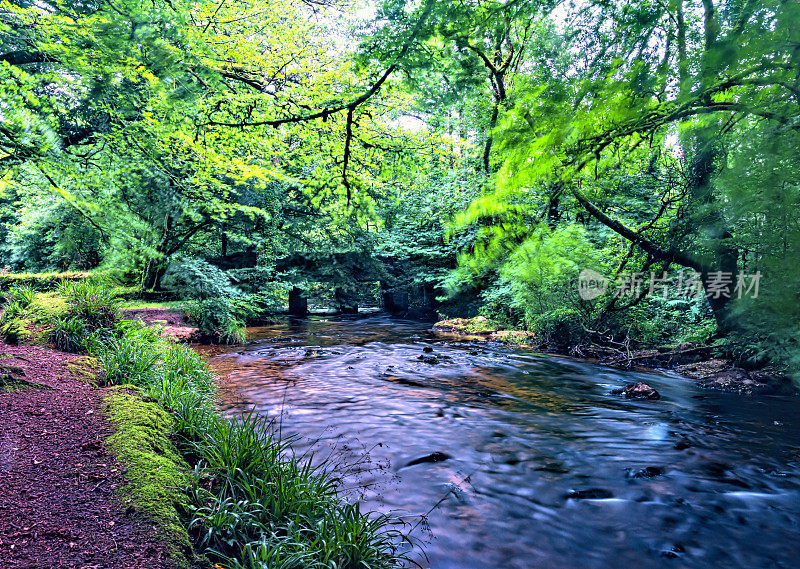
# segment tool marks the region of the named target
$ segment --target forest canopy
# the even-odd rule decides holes
[[[390,0],[353,4],[333,0],[67,1],[0,2],[0,265],[11,271],[100,270],[143,289],[198,296],[200,288],[231,296],[328,278],[344,296],[363,286],[347,266],[331,263],[325,276],[277,271],[277,261],[299,253],[330,259],[352,252],[376,265],[385,287],[416,290],[444,316],[483,315],[510,326],[528,329],[560,349],[575,351],[596,342],[619,346],[714,342],[743,362],[800,370],[798,289],[800,170],[800,4],[784,0],[551,1],[511,0]],[[579,294],[578,278],[586,268],[606,279],[607,293],[594,298]]]

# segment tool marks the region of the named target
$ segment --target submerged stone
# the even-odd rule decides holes
[[[660,399],[660,394],[652,387],[646,383],[642,382],[634,382],[636,383],[631,383],[622,388],[613,390],[611,394],[623,395],[627,398],[632,399],[645,399],[656,400]]]
[[[609,490],[598,488],[590,488],[592,489],[573,490],[569,491],[565,496],[566,499],[605,499],[612,498],[613,494]]]
[[[427,455],[423,456],[412,460],[405,465],[407,467],[413,466],[418,464],[427,463],[432,463],[441,462],[452,458],[451,456],[442,452],[438,451]]]

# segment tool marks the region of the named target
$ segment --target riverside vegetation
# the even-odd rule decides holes
[[[781,0],[549,1],[373,0],[364,9],[340,0],[96,2],[89,11],[83,1],[0,2],[0,100],[4,108],[0,142],[0,266],[23,274],[0,281],[30,282],[35,271],[103,272],[147,294],[194,302],[201,328],[214,341],[238,342],[248,314],[281,304],[293,286],[311,293],[321,284],[345,306],[366,286],[342,255],[374,268],[375,280],[448,318],[482,315],[512,329],[528,330],[562,352],[601,344],[625,351],[691,342],[709,346],[749,370],[766,366],[800,378],[796,258],[800,255],[800,231],[794,214],[800,204],[798,3]],[[624,275],[646,281],[628,295],[581,299],[575,282],[583,268],[613,280]],[[649,275],[678,282],[686,271],[701,277],[697,296],[647,295]],[[739,275],[762,275],[759,294],[740,295],[735,288]],[[279,263],[296,255],[319,260],[320,271]]]
[[[103,365],[97,381],[108,388],[104,409],[117,431],[107,442],[124,465],[129,484],[123,491],[131,504],[159,526],[161,535],[169,543],[174,559],[184,565],[196,562],[192,550],[228,568],[397,568],[404,557],[397,549],[404,537],[390,517],[361,511],[359,505],[338,493],[336,469],[325,463],[312,467],[312,456],[295,456],[290,437],[279,438],[268,418],[251,414],[240,417],[222,417],[216,409],[213,376],[200,356],[191,349],[162,336],[156,328],[119,318],[119,302],[108,287],[89,280],[61,284],[56,293],[36,293],[31,288],[15,287],[8,292],[2,332],[17,341],[49,341],[65,351],[88,353]]]

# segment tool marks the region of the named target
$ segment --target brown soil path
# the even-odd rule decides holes
[[[85,381],[71,373],[68,363],[75,360],[78,356],[30,346],[9,346],[0,342],[0,365],[14,365],[25,369],[25,380],[40,384],[48,388],[0,393],[0,565],[4,568],[55,568],[74,569],[129,568],[164,568],[174,566],[166,557],[165,547],[156,539],[154,528],[125,506],[117,497],[116,490],[126,483],[119,464],[106,452],[103,442],[111,431],[101,412],[102,390],[88,385]]]

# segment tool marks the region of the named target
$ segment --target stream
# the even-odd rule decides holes
[[[692,381],[670,373],[633,372],[481,342],[440,339],[427,332],[431,324],[374,316],[313,317],[250,330],[254,341],[245,346],[212,348],[206,353],[213,368],[223,376],[222,405],[227,412],[254,409],[273,418],[283,434],[296,435],[295,451],[323,458],[332,454],[343,465],[345,491],[371,509],[404,517],[426,554],[413,553],[420,566],[433,569],[634,568],[660,567],[703,568],[798,568],[800,559],[800,398],[777,396],[751,398],[699,389]],[[609,392],[632,381],[646,381],[661,393],[660,401],[627,400]]]

